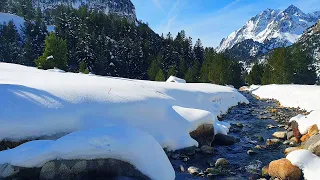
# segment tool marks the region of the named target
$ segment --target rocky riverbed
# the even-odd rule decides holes
[[[266,171],[264,167],[268,165],[271,161],[280,159],[285,157],[285,149],[291,146],[298,146],[298,142],[287,140],[293,137],[293,133],[289,124],[290,118],[299,114],[306,113],[305,111],[293,108],[285,108],[280,106],[276,101],[270,100],[261,100],[244,91],[243,94],[251,103],[247,105],[243,104],[233,108],[224,116],[220,120],[232,123],[229,136],[216,136],[212,146],[205,145],[199,148],[190,148],[175,152],[169,152],[168,155],[176,172],[176,180],[195,179],[255,179],[264,178],[262,169]]]

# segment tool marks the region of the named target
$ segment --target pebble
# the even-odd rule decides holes
[[[188,172],[193,175],[198,175],[199,173],[199,168],[197,168],[193,166],[192,166],[188,168]]]
[[[219,160],[218,158],[215,164],[215,168],[216,167],[224,166],[229,164],[229,161],[227,159],[223,158],[219,158]]]

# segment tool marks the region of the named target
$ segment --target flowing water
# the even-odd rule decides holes
[[[261,177],[261,169],[272,161],[278,159],[285,157],[284,153],[285,146],[282,144],[276,147],[270,147],[258,150],[254,148],[257,145],[266,145],[266,140],[272,138],[272,134],[277,131],[283,131],[283,128],[278,128],[278,123],[271,118],[275,118],[271,112],[266,109],[277,108],[277,104],[273,101],[264,101],[258,100],[248,93],[242,93],[251,103],[247,105],[240,105],[232,108],[225,116],[220,119],[223,121],[230,122],[232,125],[229,135],[230,135],[239,139],[241,141],[230,146],[224,146],[214,145],[214,155],[204,155],[200,153],[197,153],[193,156],[186,163],[181,160],[171,160],[172,163],[176,171],[176,180],[193,179],[242,179],[257,179]],[[187,171],[188,167],[195,166],[204,172],[210,166],[210,162],[214,164],[218,158],[224,158],[228,160],[230,164],[222,168],[227,172],[226,175],[221,175],[209,177],[205,176],[203,177],[190,175]],[[292,110],[283,108],[284,114],[287,114],[287,118],[297,114]],[[254,150],[257,154],[250,155],[246,154],[248,150]],[[180,165],[181,165],[185,168],[185,172],[181,172]],[[276,128],[268,129],[268,125],[276,126]]]

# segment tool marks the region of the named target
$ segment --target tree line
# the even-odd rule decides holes
[[[12,21],[0,25],[0,61],[21,64],[29,66],[36,66],[43,69],[49,69],[55,67],[67,71],[74,72],[93,73],[99,75],[163,81],[171,75],[178,76],[187,80],[187,82],[209,82],[217,84],[230,84],[238,86],[243,85],[242,74],[242,66],[237,62],[227,58],[222,54],[217,54],[213,48],[204,48],[199,38],[193,46],[192,37],[187,37],[184,31],[179,32],[174,38],[169,32],[166,36],[160,36],[152,31],[147,24],[140,21],[136,22],[130,22],[126,19],[112,14],[107,15],[101,12],[90,9],[83,5],[77,9],[68,6],[60,5],[52,11],[53,22],[50,25],[55,27],[54,32],[48,33],[45,19],[40,9],[27,8],[24,12],[28,17],[22,27],[16,27]]]

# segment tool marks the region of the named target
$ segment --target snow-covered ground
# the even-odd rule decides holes
[[[252,85],[246,89],[250,91],[261,98],[274,99],[278,100],[282,106],[289,107],[298,107],[312,112],[308,115],[299,115],[291,119],[291,121],[294,120],[299,124],[299,131],[304,134],[306,133],[309,127],[315,124],[320,128],[320,86],[312,85],[268,85],[262,86]],[[319,170],[320,166],[320,158],[307,150],[292,151],[287,157],[293,164],[299,167],[303,170],[305,178],[309,180],[314,180],[319,178],[320,172]]]
[[[98,128],[72,133],[61,138],[55,141],[49,140],[39,140],[26,143],[14,149],[0,152],[0,164],[9,164],[22,167],[42,167],[45,163],[55,159],[74,160],[80,159],[85,160],[111,158],[121,160],[130,163],[138,170],[152,179],[159,180],[173,180],[175,177],[175,173],[173,168],[162,148],[153,137],[146,133],[131,127],[108,127],[106,128]]]
[[[81,74],[39,70],[35,68],[12,64],[0,63],[0,92],[1,96],[0,107],[0,139],[18,140],[46,136],[51,136],[99,127],[118,126],[132,126],[148,133],[154,137],[163,148],[174,150],[199,144],[189,136],[189,132],[193,131],[200,125],[206,123],[214,124],[216,128],[216,133],[228,133],[228,124],[219,122],[216,117],[227,112],[228,108],[236,105],[240,102],[248,103],[245,97],[232,88],[209,84],[198,84],[155,82]]]

